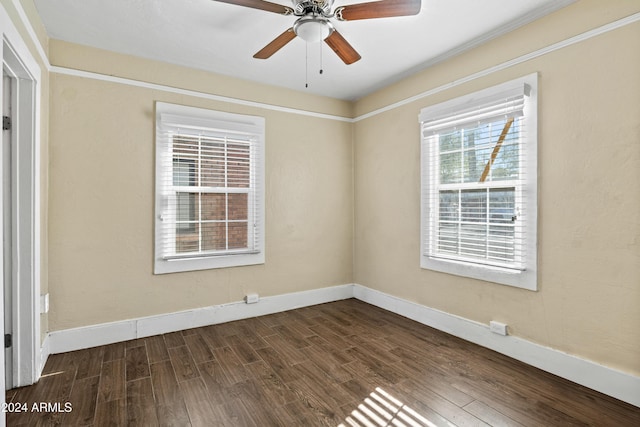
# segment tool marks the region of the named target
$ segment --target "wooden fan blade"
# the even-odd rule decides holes
[[[415,15],[419,13],[421,8],[421,0],[382,0],[356,4],[336,8],[335,15],[338,20],[348,21],[366,19],[405,16]]]
[[[357,51],[345,40],[341,34],[334,30],[330,36],[325,39],[325,41],[338,56],[342,59],[344,63],[348,65],[353,63],[361,59],[361,57]]]
[[[271,12],[281,14],[288,15],[293,13],[293,10],[290,8],[282,5],[261,0],[212,0],[214,1],[237,5]]]
[[[261,59],[266,59],[270,57],[279,50],[296,37],[296,35],[293,30],[293,28],[289,28],[277,37],[271,42],[253,56],[254,58]]]

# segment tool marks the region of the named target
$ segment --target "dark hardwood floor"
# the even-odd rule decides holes
[[[7,413],[7,426],[63,425],[124,426],[346,426],[565,426],[584,425],[607,426],[640,426],[640,409],[531,367],[494,352],[353,299],[224,324],[205,327],[50,356],[39,384],[7,391],[8,410],[26,404],[27,413]],[[34,402],[41,411],[33,411]]]

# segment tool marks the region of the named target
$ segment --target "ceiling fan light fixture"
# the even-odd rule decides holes
[[[325,18],[313,16],[306,16],[297,20],[293,26],[294,33],[307,42],[312,43],[323,41],[334,31],[333,25]]]

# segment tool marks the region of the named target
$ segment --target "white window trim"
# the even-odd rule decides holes
[[[156,179],[155,202],[155,229],[154,274],[159,274],[199,270],[264,264],[265,258],[264,236],[265,232],[264,207],[264,169],[265,119],[261,117],[236,114],[160,102],[156,102]],[[162,229],[163,201],[167,196],[162,194],[163,190],[159,177],[167,173],[167,168],[171,169],[172,161],[170,154],[160,148],[161,138],[161,123],[178,123],[184,127],[212,129],[220,129],[224,131],[249,132],[257,136],[255,161],[253,172],[255,176],[255,189],[257,200],[255,207],[256,211],[254,217],[256,221],[256,228],[250,228],[251,233],[255,230],[260,234],[256,250],[217,255],[194,257],[166,256],[162,252],[162,248],[158,243],[162,237]]]
[[[423,165],[427,164],[429,153],[425,147],[424,136],[421,134],[421,206],[420,263],[422,268],[535,291],[537,290],[537,117],[538,73],[533,74],[423,109],[420,114],[421,123],[428,117],[436,117],[444,115],[453,108],[480,104],[487,99],[496,98],[518,86],[528,85],[530,95],[525,97],[524,118],[527,131],[523,148],[526,152],[523,172],[527,178],[527,182],[522,190],[522,199],[527,208],[527,226],[525,230],[525,246],[526,259],[522,270],[517,270],[484,265],[475,263],[437,258],[428,256],[426,249],[430,225],[428,200],[426,196],[429,184],[430,174]]]

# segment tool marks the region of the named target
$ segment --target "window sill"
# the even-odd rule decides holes
[[[256,252],[237,254],[229,254],[214,256],[182,258],[173,258],[167,259],[159,258],[155,260],[154,269],[154,274],[160,274],[211,269],[256,265],[265,263],[265,257],[264,252]]]
[[[537,291],[537,274],[536,270],[530,268],[523,270],[510,269],[461,261],[429,257],[423,255],[421,258],[421,268],[446,273],[495,283],[535,291]]]

